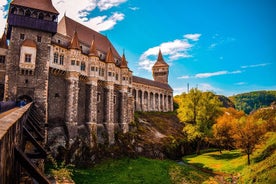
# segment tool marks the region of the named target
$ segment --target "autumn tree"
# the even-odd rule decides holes
[[[215,118],[216,119],[220,113],[220,106],[221,104],[216,95],[210,92],[203,92],[195,88],[190,90],[189,94],[183,94],[180,96],[181,100],[179,100],[179,104],[178,115],[179,119],[186,125],[183,130],[187,135],[188,140],[192,142],[195,141],[197,145],[196,153],[200,155],[200,148],[202,141],[210,135],[211,135],[211,130],[212,126],[215,122]]]
[[[213,132],[213,137],[212,142],[218,146],[220,150],[220,153],[222,148],[231,149],[235,147],[235,141],[234,136],[236,132],[235,128],[240,118],[244,116],[246,114],[242,111],[239,111],[233,108],[223,108],[223,114],[217,118],[216,123],[214,124],[212,128]]]
[[[250,156],[255,148],[255,147],[260,141],[263,134],[261,126],[261,123],[255,120],[254,118],[250,117],[244,117],[240,119],[235,128],[236,133],[234,137],[235,139],[236,145],[237,147],[242,149],[247,155],[247,160],[249,166],[250,164]]]

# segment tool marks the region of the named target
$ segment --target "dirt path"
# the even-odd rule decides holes
[[[239,177],[236,175],[234,175],[226,173],[215,171],[213,171],[209,169],[198,167],[194,165],[185,163],[183,161],[179,161],[178,164],[193,168],[194,169],[199,170],[207,174],[209,174],[214,178],[215,182],[215,183],[222,184],[236,184],[238,180]],[[213,183],[212,181],[211,183]]]

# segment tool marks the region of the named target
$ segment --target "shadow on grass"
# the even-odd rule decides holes
[[[244,154],[240,153],[234,152],[236,153],[230,153],[214,154],[209,154],[208,156],[212,157],[217,160],[231,160],[239,157],[243,155]]]
[[[197,170],[199,170],[203,172],[211,175],[214,176],[214,174],[213,169],[206,167],[204,164],[200,163],[184,163],[184,165],[191,167]]]

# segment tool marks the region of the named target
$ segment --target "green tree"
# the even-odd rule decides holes
[[[211,135],[211,130],[212,126],[215,122],[215,120],[219,115],[221,111],[220,109],[221,103],[216,95],[210,92],[203,92],[195,88],[191,89],[189,93],[180,95],[181,100],[179,100],[179,104],[178,115],[179,119],[186,125],[183,130],[187,135],[188,140],[192,142],[195,141],[197,145],[196,153],[200,155],[200,147],[202,142]]]

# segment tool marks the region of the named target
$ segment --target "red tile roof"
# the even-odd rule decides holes
[[[81,49],[80,46],[77,32],[75,30],[73,37],[69,46],[70,49],[76,49],[80,50]]]
[[[115,63],[114,57],[112,51],[111,47],[110,47],[106,56],[106,63]]]
[[[125,54],[123,54],[122,57],[121,66],[119,67],[124,68],[128,68],[127,62],[125,56]]]
[[[14,0],[10,3],[13,5],[17,5],[19,6],[28,7],[34,9],[40,10],[53,13],[58,14],[60,13],[55,9],[55,7],[53,5],[51,0]]]
[[[93,39],[91,44],[90,47],[89,52],[89,56],[97,56],[96,45],[95,47],[96,44],[94,39]]]
[[[135,76],[133,76],[133,82],[135,83],[139,83],[152,86],[164,89],[171,91],[173,91],[173,90],[170,86],[170,85],[163,83],[147,79]]]
[[[164,61],[161,50],[159,49],[158,57],[157,60],[153,66],[153,67],[166,66],[170,66]]]
[[[73,20],[65,16],[64,16],[59,23],[58,26],[57,32],[63,35],[68,36],[72,38],[74,31],[78,31],[78,37],[80,42],[86,45],[90,46],[90,43],[91,45],[93,38],[97,44],[95,45],[97,50],[98,50],[107,54],[110,46],[113,54],[116,58],[120,59],[121,58],[120,56],[111,43],[107,37]]]

